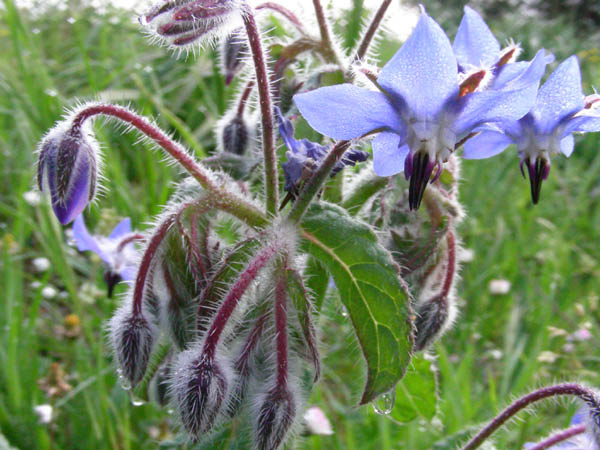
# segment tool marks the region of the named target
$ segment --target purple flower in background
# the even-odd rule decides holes
[[[111,297],[115,285],[121,281],[133,281],[136,275],[137,267],[137,255],[133,242],[142,238],[140,234],[132,233],[131,226],[131,220],[127,217],[119,223],[113,230],[109,236],[92,236],[89,232],[83,219],[83,215],[79,215],[75,220],[73,226],[73,237],[80,251],[91,251],[97,254],[106,265],[106,270],[104,277],[108,287],[108,296]]]
[[[549,175],[551,155],[561,152],[566,156],[570,156],[574,148],[573,132],[589,132],[600,131],[600,95],[594,94],[584,98],[581,86],[581,74],[576,56],[571,56],[557,67],[540,89],[533,107],[529,113],[518,121],[505,121],[483,127],[483,131],[465,144],[464,157],[470,159],[478,159],[487,158],[500,153],[511,144],[516,144],[522,171],[524,177],[523,165],[527,166],[531,187],[532,200],[535,205],[539,200],[542,182]]]
[[[318,164],[328,154],[328,147],[312,142],[305,138],[297,141],[294,137],[294,128],[291,122],[283,116],[279,108],[274,106],[274,112],[278,125],[280,135],[288,150],[286,153],[287,161],[282,164],[285,178],[285,190],[296,195],[301,181],[309,177]],[[332,177],[346,166],[354,166],[356,163],[365,161],[368,157],[368,153],[355,149],[350,149],[344,154],[342,158],[334,167],[331,174]]]
[[[594,434],[586,429],[584,433],[579,430],[574,427],[583,426],[586,422],[586,408],[582,408],[573,415],[570,424],[571,428],[569,430],[577,431],[577,433],[565,440],[549,447],[543,447],[549,450],[600,450],[597,440],[594,436]],[[538,444],[534,443],[526,443],[523,448],[526,450],[535,448]]]
[[[481,16],[472,8],[465,6],[463,16],[453,44],[453,48],[459,68],[459,72],[467,74],[472,71],[483,69],[492,76],[487,86],[491,89],[501,89],[508,85],[511,81],[527,73],[531,82],[538,82],[543,75],[546,65],[554,60],[553,55],[548,54],[543,58],[536,58],[531,61],[515,62],[521,51],[518,45],[512,44],[503,49]]]
[[[423,12],[417,26],[403,46],[383,68],[376,82],[380,92],[367,90],[348,84],[324,87],[311,92],[295,95],[294,100],[300,111],[311,126],[321,133],[336,139],[353,139],[372,133],[379,133],[372,142],[375,172],[380,176],[390,176],[404,171],[409,183],[409,205],[412,210],[419,207],[424,191],[433,174],[432,182],[440,175],[443,164],[454,150],[457,142],[483,123],[519,119],[528,112],[535,100],[539,79],[534,80],[529,70],[507,84],[502,90],[477,91],[475,86],[467,90],[460,89],[457,61],[447,36],[435,21]],[[545,53],[540,50],[533,65],[537,67]]]

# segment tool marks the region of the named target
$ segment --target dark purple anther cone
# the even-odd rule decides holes
[[[413,155],[412,168],[409,185],[409,206],[410,210],[417,210],[419,207],[426,187],[429,182],[436,163],[430,161],[428,153],[418,152]]]
[[[543,157],[537,157],[533,162],[528,156],[524,161],[527,165],[530,182],[532,200],[533,204],[537,204],[539,201],[541,191],[542,181],[547,179],[550,169],[550,162]],[[521,170],[523,174],[523,160],[521,162]]]
[[[107,270],[104,274],[104,280],[107,285],[107,294],[108,298],[112,298],[114,287],[123,280],[120,274]]]
[[[49,192],[53,209],[56,216],[61,224],[66,225],[75,219],[84,209],[91,200],[95,193],[97,172],[95,151],[79,129],[65,133],[60,130],[56,130],[48,135],[42,142],[38,162],[38,186],[42,192]]]

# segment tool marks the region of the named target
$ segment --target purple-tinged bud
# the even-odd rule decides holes
[[[172,354],[170,353],[157,371],[151,382],[150,390],[152,397],[159,405],[164,407],[168,405],[170,400],[169,393],[169,381],[171,377],[171,364]]]
[[[134,386],[141,381],[146,371],[152,350],[156,341],[157,329],[141,312],[138,313],[132,312],[131,302],[127,302],[119,308],[109,323],[109,330],[111,343],[116,357],[120,375],[129,383]]]
[[[454,301],[454,297],[450,295],[445,297],[439,294],[416,307],[414,351],[422,351],[428,347],[439,338],[452,322],[452,316],[451,312],[455,310]]]
[[[220,141],[223,151],[239,155],[243,155],[247,152],[252,138],[251,134],[251,130],[243,116],[235,115],[234,117],[224,123],[222,128],[219,132],[220,136]]]
[[[202,43],[210,40],[218,34],[226,34],[228,25],[240,9],[240,2],[235,0],[164,0],[154,5],[148,12],[140,17],[140,23],[156,33],[157,37],[169,46],[184,47],[194,43]]]
[[[258,450],[275,450],[281,447],[287,437],[296,417],[297,409],[296,401],[292,392],[286,388],[277,386],[266,394],[260,403],[259,409],[256,415],[255,432],[255,443]]]
[[[224,39],[221,45],[221,61],[225,79],[225,84],[228,85],[232,82],[233,78],[241,71],[244,66],[246,56],[249,52],[246,39],[242,29],[236,29]]]
[[[37,173],[38,185],[41,191],[49,193],[54,212],[61,224],[66,225],[75,219],[93,198],[95,194],[98,175],[97,144],[91,135],[79,127],[75,129],[69,128],[67,123],[61,123],[53,129],[44,137],[39,146],[39,155]]]
[[[198,347],[194,347],[179,354],[174,365],[171,382],[173,393],[180,415],[183,424],[187,432],[198,438],[204,433],[211,432],[218,418],[219,414],[225,410],[229,389],[233,380],[233,372],[229,366],[229,362],[225,360],[200,351]]]

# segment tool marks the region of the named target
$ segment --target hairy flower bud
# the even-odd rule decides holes
[[[67,123],[61,123],[47,134],[40,143],[37,175],[40,191],[49,193],[54,212],[61,224],[68,224],[79,215],[95,195],[98,172],[97,153],[97,144],[91,136],[79,127],[75,129],[69,128]]]
[[[267,393],[260,404],[258,412],[256,416],[255,431],[255,439],[256,447],[260,450],[276,450],[283,444],[294,422],[297,408],[296,401],[292,392],[286,388],[276,387]]]
[[[417,351],[425,350],[431,344],[437,340],[450,325],[455,314],[455,302],[453,296],[449,296],[444,298],[440,295],[438,295],[428,301],[417,306],[415,324],[415,332],[414,349]]]
[[[132,312],[131,303],[127,302],[119,308],[109,323],[110,338],[119,368],[120,373],[133,387],[141,381],[146,371],[157,333],[156,327],[140,312],[138,313]]]
[[[172,377],[173,396],[177,404],[182,422],[187,432],[196,437],[211,431],[219,415],[225,408],[229,389],[232,382],[233,373],[226,360],[212,356],[200,351],[198,347],[194,347],[179,354],[175,362]]]
[[[245,55],[249,52],[246,40],[242,29],[236,29],[224,39],[221,45],[221,61],[225,79],[225,84],[228,85],[232,82],[233,78],[240,72],[244,65]]]
[[[156,34],[158,38],[170,46],[179,47],[184,47],[191,44],[205,42],[211,39],[217,34],[225,33],[227,25],[236,14],[239,9],[239,2],[235,0],[162,0],[154,5],[147,13],[140,17],[140,23]]]
[[[251,136],[251,131],[246,122],[243,116],[237,115],[224,123],[222,129],[220,130],[220,143],[224,151],[239,155],[244,155],[249,147]]]

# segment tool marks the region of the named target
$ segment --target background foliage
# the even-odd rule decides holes
[[[46,130],[78,99],[97,98],[131,104],[140,112],[154,117],[201,157],[214,151],[213,123],[226,109],[232,90],[225,87],[212,51],[178,61],[163,49],[150,46],[128,14],[113,9],[102,15],[78,1],[71,1],[69,10],[49,9],[41,15],[17,9],[12,0],[5,0],[0,16],[0,250],[0,431],[17,448],[144,448],[169,443],[175,420],[151,404],[133,407],[127,393],[119,387],[104,338],[103,325],[118,302],[104,295],[100,261],[75,252],[47,205],[32,199],[35,145]],[[315,449],[453,448],[453,443],[442,439],[488,419],[512,397],[544,383],[570,379],[600,386],[599,332],[600,220],[600,135],[587,135],[570,159],[556,158],[539,206],[531,206],[527,182],[521,179],[514,151],[484,161],[464,161],[462,199],[470,213],[461,230],[465,245],[473,251],[473,260],[465,264],[460,289],[461,313],[456,325],[436,347],[439,388],[438,411],[431,421],[431,405],[423,405],[415,414],[391,414],[409,423],[400,425],[368,408],[355,409],[360,389],[360,355],[339,302],[326,302],[323,329],[324,379],[309,402],[323,408],[333,423],[334,436],[305,437],[301,447]],[[104,148],[107,195],[86,216],[96,232],[108,232],[119,218],[128,215],[139,229],[167,201],[175,171],[118,128],[97,126],[97,135]],[[486,18],[501,41],[512,37],[522,42],[527,57],[540,45],[554,52],[558,62],[576,52],[582,64],[585,93],[600,83],[600,36],[593,34],[594,11],[583,1],[565,13],[558,2],[546,2],[537,14],[536,3],[480,2],[471,5],[488,12]],[[545,403],[534,416],[526,416],[497,435],[499,448],[517,448],[556,427],[567,426],[574,404]],[[461,16],[463,2],[425,2],[430,14],[443,24],[452,38]],[[339,23],[347,46],[356,41],[359,19],[368,13],[357,0],[354,9],[345,12]],[[54,405],[55,415],[51,424],[40,424],[32,408],[45,402]],[[492,279],[508,279],[512,287],[506,295],[492,295],[487,286]],[[384,62],[400,45],[389,35],[379,48]],[[592,339],[572,342],[569,336],[581,327],[591,330]],[[48,387],[62,379],[64,393],[49,398]],[[51,263],[47,270],[36,270],[35,258],[46,257]],[[81,330],[70,328],[69,314],[77,315]]]

